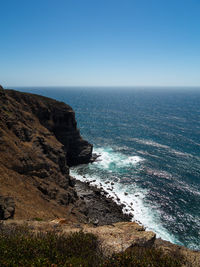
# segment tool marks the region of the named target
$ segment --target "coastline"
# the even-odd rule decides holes
[[[108,197],[106,192],[102,189],[100,189],[87,183],[88,182],[82,182],[76,179],[75,184],[75,188],[78,196],[82,202],[82,207],[79,206],[80,211],[86,216],[88,217],[88,222],[93,224],[97,226],[98,225],[112,224],[118,222],[123,221],[127,221],[125,222],[131,221],[132,217],[131,215],[125,214],[122,210],[124,206],[123,204],[117,204],[112,198]]]
[[[163,95],[154,90],[146,95],[134,90],[129,93],[121,90],[118,95],[114,96],[109,91],[105,93],[101,90],[93,92],[87,88],[76,90],[53,88],[38,89],[28,88],[30,92],[41,94],[70,104],[76,112],[76,118],[81,135],[94,145],[93,152],[102,153],[102,162],[96,162],[85,167],[79,166],[74,168],[75,173],[85,175],[87,180],[96,180],[96,185],[102,183],[103,187],[112,196],[116,193],[120,198],[122,203],[127,202],[127,210],[133,202],[135,219],[143,224],[146,228],[156,232],[158,236],[173,243],[186,246],[191,249],[200,249],[198,238],[199,233],[198,206],[199,200],[198,179],[199,163],[198,150],[194,146],[199,144],[197,131],[199,127],[198,121],[189,125],[186,114],[195,120],[197,116],[196,105],[189,110],[193,97],[199,99],[199,94],[181,92],[181,96],[174,92],[174,98],[170,98],[170,92]],[[130,160],[133,155],[144,160],[134,165]],[[103,183],[108,180],[115,182],[113,192],[106,189],[112,187]],[[158,113],[147,113],[152,103]],[[127,106],[118,107],[117,103],[123,103],[128,98]],[[167,120],[167,118],[172,113],[177,116]],[[183,128],[185,132],[179,132],[178,125]],[[189,144],[185,145],[184,138],[188,138]],[[131,106],[135,96],[138,100]],[[180,105],[182,98],[184,102],[184,107]],[[114,114],[115,110],[119,116],[120,120]],[[156,128],[159,123],[162,129]],[[182,107],[184,112],[178,112]],[[153,101],[158,98],[161,102]],[[166,113],[162,112],[165,106]],[[169,109],[172,104],[173,109]],[[143,131],[143,126],[147,131]],[[195,144],[195,135],[197,139]]]
[[[69,223],[67,218],[59,218],[51,222],[63,233],[67,234],[73,232],[82,231],[85,233],[92,233],[98,236],[103,248],[104,254],[109,256],[113,253],[118,253],[124,251],[129,251],[135,247],[140,247],[157,249],[163,252],[164,254],[182,258],[184,262],[182,266],[185,267],[191,266],[200,267],[200,251],[187,248],[184,246],[175,244],[171,242],[164,240],[161,238],[157,238],[155,233],[146,229],[143,225],[138,222],[133,220],[133,216],[123,212],[124,204],[117,204],[108,194],[103,188],[99,188],[87,182],[83,182],[75,179],[75,186],[78,197],[85,203],[81,208],[80,202],[78,203],[80,212],[84,214],[85,212],[85,217],[82,222],[73,224]],[[75,215],[76,213],[76,208],[70,211]]]
[[[45,231],[54,229],[68,233],[74,231],[82,231],[94,233],[104,242],[105,247],[109,246],[111,251],[120,252],[135,246],[150,247],[155,247],[174,254],[177,250],[187,257],[193,266],[199,266],[195,263],[200,261],[200,251],[196,252],[181,246],[175,245],[160,239],[156,239],[156,233],[147,230],[136,222],[131,222],[132,216],[122,212],[126,205],[117,203],[105,190],[89,183],[76,180],[70,174],[69,166],[75,166],[93,161],[97,155],[92,155],[93,146],[81,137],[77,125],[74,112],[70,106],[52,99],[36,95],[7,90],[0,87],[0,140],[1,144],[0,153],[0,176],[2,203],[0,203],[2,224],[28,224],[33,231]],[[70,164],[66,165],[68,160]]]

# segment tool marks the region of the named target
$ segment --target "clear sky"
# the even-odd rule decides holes
[[[4,86],[83,86],[92,85],[101,86],[105,85],[114,86],[136,86],[140,85],[153,86],[200,86],[200,0],[0,0],[0,83]]]

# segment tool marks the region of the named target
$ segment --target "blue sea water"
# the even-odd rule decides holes
[[[82,136],[94,145],[94,152],[100,154],[99,161],[92,164],[82,165],[71,169],[71,174],[78,179],[93,181],[93,184],[101,185],[117,201],[119,200],[126,205],[124,212],[132,213],[135,220],[143,224],[147,229],[156,232],[157,236],[174,243],[183,245],[193,249],[200,249],[200,90],[190,88],[180,89],[162,88],[158,89],[148,88],[15,88],[20,90],[44,95],[65,102],[73,107]]]

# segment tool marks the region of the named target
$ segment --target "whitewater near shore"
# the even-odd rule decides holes
[[[144,156],[140,156],[135,152],[130,155],[127,147],[116,148],[95,146],[94,151],[97,156],[96,162],[92,160],[92,145],[81,137],[77,125],[74,112],[70,106],[52,99],[36,95],[17,92],[0,88],[0,140],[1,144],[0,155],[0,174],[1,181],[0,214],[3,224],[27,224],[35,231],[51,229],[63,224],[67,227],[59,229],[66,232],[83,230],[96,233],[103,242],[108,241],[105,246],[109,245],[111,250],[118,252],[131,246],[157,247],[172,253],[179,250],[193,266],[198,266],[199,253],[167,242],[161,239],[156,239],[156,235],[153,231],[149,231],[152,222],[151,218],[160,220],[160,217],[149,216],[148,212],[153,207],[145,206],[148,191],[141,188],[133,179],[140,175],[144,164],[147,160]],[[136,222],[129,222],[132,220],[137,221],[145,226],[141,213],[145,219],[150,217],[148,229]],[[166,234],[166,229],[161,228],[160,236]],[[71,169],[67,164],[68,160]]]
[[[164,239],[194,249],[199,249],[200,215],[199,216],[200,188],[200,180],[199,135],[200,93],[189,88],[182,91],[174,89],[165,90],[143,89],[134,88],[130,89],[86,88],[26,88],[25,90],[45,95],[70,104],[75,110],[79,128],[84,138],[94,144],[94,151],[100,154],[99,161],[93,164],[72,169],[71,173],[79,179],[91,181],[96,179],[96,185],[101,186],[113,197],[125,205],[124,211],[133,214],[135,219]],[[114,185],[104,184],[111,181]]]

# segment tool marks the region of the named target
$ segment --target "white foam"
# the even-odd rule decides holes
[[[71,175],[77,179],[83,181],[96,181],[90,184],[95,185],[99,188],[102,187],[107,192],[109,197],[112,197],[115,202],[119,204],[125,204],[125,207],[123,208],[123,212],[129,214],[133,214],[133,220],[139,223],[144,226],[147,230],[154,231],[157,235],[157,237],[160,237],[165,240],[172,242],[176,242],[176,240],[168,233],[166,229],[163,228],[160,222],[159,213],[156,211],[157,209],[156,205],[153,209],[145,203],[145,196],[149,192],[137,187],[136,185],[132,185],[131,188],[126,186],[122,184],[116,183],[112,186],[110,184],[106,184],[106,181],[101,180],[99,177],[95,176],[85,175],[84,179],[82,175],[78,175],[75,168],[71,170]],[[112,191],[108,190],[112,188]],[[117,200],[120,199],[120,202]],[[101,182],[101,187],[100,185]]]
[[[115,152],[112,148],[108,147],[104,149],[102,148],[98,148],[94,149],[94,153],[99,154],[100,156],[97,161],[96,164],[100,167],[111,171],[116,168],[116,169],[132,165],[135,165],[144,160],[140,157],[135,155],[136,156],[131,156],[127,157],[127,156],[119,152]]]
[[[144,160],[140,157],[138,156],[131,156],[129,157],[123,161],[125,164],[133,164],[134,165]]]
[[[160,221],[159,213],[157,212],[158,208],[159,207],[154,206],[154,210],[145,202],[145,198],[148,193],[148,191],[140,188],[135,185],[128,188],[124,185],[118,184],[115,188],[117,196],[120,198],[121,202],[125,204],[127,206],[122,210],[125,212],[133,214],[134,218],[132,219],[143,225],[147,230],[154,231],[157,235],[157,237],[162,237],[162,239],[167,240],[173,242],[175,242],[175,240],[167,231],[162,225]],[[128,195],[124,194],[128,192]]]
[[[174,237],[170,235],[166,229],[162,225],[160,221],[160,216],[158,208],[155,203],[154,207],[150,206],[146,201],[146,195],[148,194],[148,190],[141,189],[134,183],[134,179],[131,183],[120,183],[120,179],[115,175],[115,169],[124,166],[128,167],[129,165],[135,166],[144,160],[138,156],[127,156],[121,153],[115,151],[111,148],[96,148],[94,152],[101,155],[98,161],[94,163],[87,165],[89,169],[88,173],[84,174],[85,178],[79,174],[81,167],[71,168],[71,175],[77,179],[83,181],[93,181],[91,185],[95,185],[99,188],[102,187],[115,202],[119,204],[121,203],[125,204],[123,212],[134,215],[133,220],[140,223],[148,230],[154,231],[158,235],[156,236],[174,243],[178,243],[177,242]],[[110,173],[109,176],[106,177],[98,175],[97,169],[103,169]],[[162,173],[162,176],[165,177],[167,173]]]

